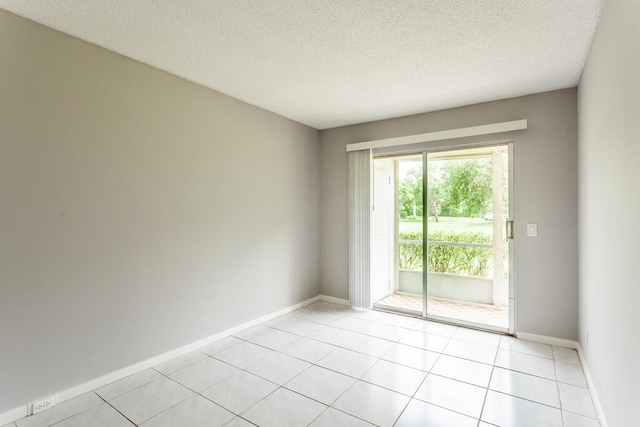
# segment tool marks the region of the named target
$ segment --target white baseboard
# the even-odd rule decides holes
[[[14,421],[18,420],[27,416],[28,405],[25,405],[18,407],[0,414],[0,425],[8,424]]]
[[[118,370],[84,383],[59,392],[54,394],[56,405],[108,384],[157,365],[174,358],[198,349],[202,347],[243,330],[270,320],[310,304],[320,299],[341,304],[340,299],[331,297],[316,296],[302,302],[271,313],[208,337],[180,347],[162,354]],[[30,402],[0,414],[0,427],[30,415]]]
[[[525,340],[545,344],[561,347],[572,349],[577,349],[578,345],[578,342],[571,340],[564,339],[553,337],[535,334],[522,332],[516,332],[516,337]]]
[[[608,427],[608,424],[604,415],[600,400],[598,395],[591,375],[589,370],[588,365],[584,356],[580,343],[579,342],[576,348],[584,373],[588,388],[590,390],[595,409],[599,419],[601,427]]]
[[[319,294],[317,298],[320,300],[337,304],[343,305],[350,306],[350,302],[348,299],[344,299],[325,295]]]

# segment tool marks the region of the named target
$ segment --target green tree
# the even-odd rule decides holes
[[[487,157],[478,158],[447,160],[443,168],[443,174],[441,188],[444,198],[442,206],[452,213],[456,213],[462,216],[469,216],[482,215],[487,209],[490,204],[492,195],[492,168],[491,159]]]
[[[428,215],[433,217],[435,222],[439,222],[439,218],[444,200],[444,197],[442,189],[442,177],[443,173],[442,170],[443,162],[438,160],[434,161],[430,161],[428,165],[428,172],[427,176],[428,186]]]
[[[413,207],[415,204],[417,213],[423,212],[423,189],[422,172],[421,167],[417,166],[408,171],[405,177],[399,182],[399,208],[400,212],[403,217],[411,216],[414,214]]]

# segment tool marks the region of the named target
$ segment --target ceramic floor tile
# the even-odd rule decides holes
[[[312,365],[306,362],[281,353],[276,353],[262,359],[253,365],[247,368],[247,371],[277,384],[282,385],[289,381],[307,369]]]
[[[330,303],[326,305],[321,307],[313,308],[320,311],[333,313],[345,315],[352,312],[357,310],[353,308],[346,305]]]
[[[378,312],[377,316],[374,320],[375,322],[382,323],[403,328],[407,329],[411,329],[421,320],[415,317],[396,314]]]
[[[310,424],[310,427],[373,427],[373,425],[367,422],[340,411],[333,408],[329,408],[319,416],[314,422]]]
[[[580,361],[576,350],[566,348],[562,347],[554,346],[552,348],[554,358],[556,361],[573,364],[580,365]]]
[[[245,341],[234,336],[229,336],[209,344],[199,349],[199,351],[210,356],[213,356],[217,353],[241,343]],[[257,331],[261,331],[263,329],[258,329]],[[257,333],[256,330],[253,331]]]
[[[280,388],[246,411],[242,413],[242,417],[257,425],[263,427],[306,426],[318,417],[327,407],[327,406],[286,389]]]
[[[541,426],[550,427],[563,427],[562,415],[559,409],[489,390],[487,396],[481,419],[489,423],[504,427],[537,427]]]
[[[254,364],[262,359],[275,353],[274,351],[248,342],[244,342],[224,350],[214,355],[215,358],[242,369],[245,369]]]
[[[124,378],[97,389],[95,392],[100,396],[107,401],[109,401],[121,395],[158,379],[162,378],[162,375],[158,372],[152,369],[147,369],[136,374]]]
[[[332,302],[330,302],[330,303],[321,307],[316,308],[316,310],[325,311],[332,311],[344,313],[350,313],[360,309],[351,306],[347,304],[343,304]]]
[[[360,353],[349,350],[338,348],[316,363],[318,365],[330,369],[343,374],[358,378],[376,362],[376,358]]]
[[[597,416],[589,390],[586,388],[580,387],[562,383],[558,383],[558,387],[560,395],[560,399],[563,410],[593,418],[597,418]]]
[[[287,383],[284,387],[325,404],[330,405],[356,381],[354,378],[323,368],[317,366],[313,366]]]
[[[555,366],[556,371],[557,381],[565,383],[583,387],[587,387],[587,385],[583,370],[581,366],[575,364],[567,363],[556,361]]]
[[[300,338],[301,336],[277,329],[269,328],[268,329],[248,339],[248,341],[261,346],[269,348],[273,350],[278,350],[292,343]]]
[[[251,423],[248,421],[244,419],[239,417],[236,417],[224,425],[224,427],[255,427],[255,424]]]
[[[357,310],[347,313],[346,312],[346,316],[360,319],[364,320],[373,321],[380,319],[380,316],[388,314],[387,313],[383,313],[379,311],[373,310],[357,309]]]
[[[455,339],[469,342],[493,346],[499,346],[501,337],[499,334],[481,331],[465,328],[458,328],[452,336],[453,339]]]
[[[224,427],[255,427],[255,425],[247,421],[240,417],[236,417],[229,422],[225,424],[224,423]]]
[[[565,411],[563,411],[562,414],[564,423],[564,427],[600,427],[600,423],[597,419],[584,416]]]
[[[297,318],[299,318],[302,314],[307,313],[311,311],[313,311],[313,309],[308,306],[306,306],[290,312],[285,315],[291,316]]]
[[[304,337],[300,339],[280,350],[283,353],[311,363],[315,363],[319,360],[324,357],[337,348],[336,346]]]
[[[326,313],[335,314],[342,316],[345,316],[354,311],[355,311],[355,309],[350,307],[343,306],[339,304],[333,304],[335,305],[331,305],[324,307],[322,307],[317,309],[318,311],[322,311]]]
[[[546,358],[553,359],[552,347],[550,345],[532,342],[508,336],[501,336],[500,348],[516,352],[518,352]]]
[[[2,427],[15,427],[17,426],[13,423],[9,423],[11,424],[7,424]]]
[[[53,425],[53,427],[83,427],[87,426],[96,427],[133,427],[134,425],[117,411],[107,404],[104,403]]]
[[[211,386],[240,371],[238,368],[205,355],[205,359],[185,367],[169,375],[170,378],[177,382],[194,391],[199,392]]]
[[[440,353],[445,347],[449,341],[449,339],[441,336],[429,334],[413,330],[407,333],[400,341],[400,343]]]
[[[325,301],[319,300],[307,305],[306,307],[310,309],[316,309],[330,305],[331,303],[327,301]]]
[[[346,317],[341,317],[331,322],[329,326],[351,331],[354,332],[361,332],[370,326],[370,322],[365,320],[344,316]]]
[[[317,323],[307,321],[290,316],[285,315],[277,318],[267,323],[268,326],[291,333],[293,333],[301,336],[305,336],[321,327],[321,325]]]
[[[379,311],[361,310],[331,303],[317,302],[310,306],[244,330],[134,375],[122,379],[36,415],[18,421],[5,427],[77,427],[89,425],[95,427],[143,426],[224,425],[229,427],[309,425],[316,426],[472,426],[476,427],[545,425],[570,427],[599,425],[578,355],[574,350]]]
[[[301,310],[297,317],[303,320],[307,321],[321,324],[326,325],[339,319],[344,316],[342,314],[326,312],[321,311],[317,310],[307,309],[309,310]]]
[[[491,366],[477,362],[445,355],[441,355],[437,362],[431,370],[431,373],[468,383],[482,387],[488,387],[489,382],[492,370]]]
[[[333,407],[340,410],[381,427],[392,426],[398,418],[409,401],[410,398],[401,394],[393,392],[384,388],[360,381],[358,381],[333,403]]]
[[[361,380],[404,394],[410,396],[414,394],[426,376],[426,372],[383,360],[378,360],[361,378]]]
[[[371,322],[360,332],[370,336],[396,342],[400,340],[410,330],[403,328],[399,327],[381,323]]]
[[[237,332],[233,334],[233,336],[242,340],[247,340],[269,329],[268,327],[262,324],[260,324]]]
[[[394,346],[393,342],[365,335],[359,334],[359,335],[348,341],[343,344],[342,347],[378,358],[382,357],[387,352]]]
[[[208,356],[199,351],[193,351],[186,354],[179,356],[168,361],[155,366],[154,367],[155,370],[163,374],[168,375],[174,372],[187,366],[197,362]]]
[[[477,423],[476,419],[445,409],[428,403],[413,399],[402,414],[395,426],[396,427],[422,427],[426,426],[441,427],[448,427],[452,426],[459,427],[475,427]]]
[[[164,377],[135,389],[112,400],[110,404],[134,423],[139,424],[194,395],[192,391],[167,378]]]
[[[451,325],[425,320],[419,320],[413,328],[413,329],[425,333],[442,336],[448,338],[452,337],[458,327]]]
[[[242,371],[213,386],[204,390],[201,394],[205,397],[234,413],[239,414],[247,409],[277,389],[277,385],[247,372]]]
[[[384,355],[382,359],[428,372],[441,354],[434,352],[402,344],[397,344]]]
[[[556,380],[555,369],[553,360],[517,352],[513,352],[505,349],[499,349],[495,364],[497,366],[553,380]]]
[[[103,404],[105,402],[93,392],[89,392],[73,399],[61,403],[48,410],[41,412],[41,413],[18,420],[15,424],[19,427],[31,427],[48,426]]]
[[[316,340],[330,344],[334,345],[339,346],[352,339],[358,335],[353,332],[348,331],[337,328],[325,326],[321,326],[321,328],[309,334],[307,337]]]
[[[555,407],[560,409],[560,404],[557,383],[547,379],[496,367],[493,372],[490,384],[490,389],[539,403]]]
[[[487,389],[436,375],[430,374],[426,379],[415,394],[414,398],[478,419],[481,413]]]
[[[234,418],[234,414],[213,403],[199,395],[196,395],[172,407],[141,424],[142,427],[175,427],[179,426],[202,427],[214,427],[221,426]]]
[[[448,355],[493,365],[497,352],[497,347],[492,345],[488,345],[468,342],[455,339],[451,339],[445,348],[442,353]]]

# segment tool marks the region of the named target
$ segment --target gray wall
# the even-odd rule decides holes
[[[640,344],[638,329],[640,322],[640,277],[638,267],[640,248],[640,113],[640,25],[640,1],[608,0],[579,87],[578,101],[579,133],[580,299],[580,342],[607,420],[610,427],[636,425],[640,416],[640,388],[640,369],[638,363]]]
[[[0,360],[0,413],[39,397],[65,389],[304,300],[318,294],[319,226],[319,135],[317,131],[17,17],[0,10]]]
[[[558,91],[383,121],[321,131],[321,248],[320,263],[321,293],[342,298],[348,298],[348,186],[346,145],[350,143],[528,118],[528,131],[485,137],[488,141],[504,137],[516,137],[514,152],[515,180],[516,285],[517,289],[516,331],[552,336],[567,339],[577,339],[577,271],[577,182],[576,89]],[[526,223],[538,223],[539,238],[526,238]]]

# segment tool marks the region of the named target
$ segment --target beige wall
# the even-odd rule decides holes
[[[567,339],[577,339],[577,165],[576,142],[576,89],[558,91],[418,115],[322,131],[321,136],[321,251],[320,261],[321,293],[342,298],[348,298],[348,225],[347,158],[345,146],[350,143],[528,118],[528,130],[488,137],[484,140],[515,138],[515,207],[517,314],[517,331],[545,335]],[[526,223],[538,223],[539,238],[526,238]]]
[[[640,88],[640,1],[608,0],[579,87],[579,146],[580,284],[580,342],[608,423],[610,427],[637,425],[640,418],[640,369],[638,362],[640,339],[638,328],[640,321],[640,276],[638,272],[638,255],[640,251]]]
[[[60,391],[317,295],[319,247],[319,140],[317,131],[17,17],[0,10],[0,360],[0,413],[53,392]]]

